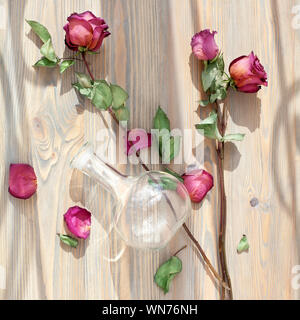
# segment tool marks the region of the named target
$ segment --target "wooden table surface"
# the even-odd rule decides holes
[[[144,252],[128,248],[112,233],[107,236],[113,204],[111,197],[93,182],[80,173],[70,169],[69,164],[72,153],[86,140],[97,142],[100,130],[112,124],[108,114],[101,115],[91,104],[78,97],[71,86],[75,70],[68,70],[61,76],[57,70],[34,69],[32,65],[40,58],[39,43],[24,19],[37,20],[49,28],[57,54],[66,56],[71,53],[65,49],[63,26],[70,13],[90,10],[107,21],[112,35],[106,39],[100,55],[89,56],[92,72],[100,79],[106,78],[124,87],[129,92],[130,126],[151,129],[153,117],[159,104],[167,112],[173,128],[190,129],[208,114],[209,108],[199,110],[197,102],[203,95],[200,83],[201,64],[191,56],[190,40],[193,34],[205,28],[217,30],[217,42],[224,53],[226,66],[235,58],[254,50],[267,70],[270,85],[254,95],[231,92],[227,101],[230,112],[228,132],[246,132],[245,141],[226,145],[225,162],[225,182],[228,201],[228,216],[226,245],[229,270],[235,299],[297,299],[300,291],[292,285],[293,267],[300,264],[300,220],[297,200],[299,181],[299,118],[296,107],[300,102],[300,76],[296,74],[300,61],[300,30],[295,22],[293,10],[300,2],[272,0],[75,0],[0,0],[0,75],[1,79],[0,104],[1,195],[0,208],[0,299],[219,299],[219,291],[184,232],[180,230],[168,247],[159,252]],[[195,207],[187,223],[217,268],[218,205],[216,158],[213,142],[205,140],[205,161],[203,166],[215,176],[215,186],[201,206]],[[87,241],[81,241],[78,249],[70,249],[60,243],[56,233],[64,231],[63,215],[71,205],[87,206],[93,213],[91,238]],[[33,165],[38,178],[38,193],[26,201],[14,198],[7,193],[9,164],[23,162]],[[153,282],[153,275],[159,265],[186,242],[189,247],[179,254],[183,262],[183,269],[173,282],[169,293],[165,295]],[[249,237],[250,249],[248,253],[237,254],[236,247],[243,233]],[[139,174],[143,170],[135,165],[122,166],[118,169],[131,174]],[[79,62],[74,68],[84,73],[84,65]],[[175,165],[175,169],[183,173],[186,165]],[[258,204],[252,208],[250,200],[257,198]],[[104,143],[114,144],[113,137]]]

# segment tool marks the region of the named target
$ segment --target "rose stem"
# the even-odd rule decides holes
[[[92,74],[86,59],[85,52],[82,52],[82,57],[88,72],[92,80],[94,81],[95,79],[93,75],[94,74]]]
[[[183,227],[187,234],[194,243],[196,247],[199,251],[203,259],[209,268],[221,285],[222,287],[227,288],[229,289],[227,285],[223,282],[221,277],[220,276],[214,268],[207,257],[204,251],[197,240],[195,238],[185,223],[184,222]],[[90,69],[86,60],[85,54],[86,53],[82,52],[82,57],[88,72],[92,80],[94,81],[95,79],[93,75],[90,70]],[[139,159],[139,162],[144,169],[146,171],[150,171],[150,170],[147,165],[142,162],[139,152],[135,153]],[[119,121],[116,117],[111,108],[107,108],[112,118],[119,127]],[[169,205],[175,215],[174,209],[170,201],[166,196]]]
[[[229,289],[228,291],[230,301],[233,299],[231,281],[228,270],[226,259],[226,250],[225,246],[226,234],[226,222],[227,218],[226,211],[226,197],[224,179],[224,142],[218,141],[216,149],[217,155],[217,163],[219,179],[219,184],[220,206],[220,214],[219,237],[219,250],[220,262],[222,273],[223,279],[228,285]],[[216,100],[216,110],[218,114],[218,127],[222,136],[224,136],[226,129],[226,107],[224,102],[223,111],[221,114],[221,108]],[[222,300],[226,299],[225,298],[225,291],[222,287],[221,296]]]
[[[176,256],[178,254],[188,246],[186,245],[184,246],[180,249],[175,252],[172,256]]]

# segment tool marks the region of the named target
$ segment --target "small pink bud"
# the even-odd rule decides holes
[[[90,233],[91,223],[91,213],[85,209],[76,206],[69,208],[67,212],[64,215],[64,219],[69,230],[72,234],[79,238],[85,239],[89,237]]]
[[[127,132],[127,155],[131,155],[140,150],[146,148],[151,147],[152,142],[151,135],[152,134],[148,133],[143,129],[133,129]]]
[[[37,189],[37,179],[34,170],[30,165],[26,164],[11,164],[9,171],[9,187],[8,192],[13,196],[20,199],[27,199],[31,197],[35,193]]]
[[[210,29],[206,29],[194,35],[191,41],[191,45],[193,54],[200,60],[205,60],[205,61],[214,59],[218,54],[219,53],[219,49],[215,41],[214,37],[217,32],[216,31],[210,32]]]
[[[183,175],[182,177],[184,180],[184,184],[189,193],[192,202],[198,203],[201,202],[206,195],[212,188],[214,184],[213,181],[213,176],[205,170],[197,169],[189,172]]]

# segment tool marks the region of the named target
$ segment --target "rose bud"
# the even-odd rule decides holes
[[[80,14],[74,13],[66,19],[70,21],[63,27],[66,33],[65,38],[65,43],[71,50],[78,51],[78,48],[81,47],[85,48],[90,51],[98,51],[105,37],[109,36],[110,34],[107,30],[108,26],[102,18],[96,17],[91,11],[86,11]]]
[[[210,30],[206,29],[194,35],[191,41],[191,45],[193,54],[200,60],[211,60],[215,58],[219,52],[219,49],[215,41],[214,36],[217,32],[216,31],[210,32]]]
[[[133,129],[127,132],[127,155],[131,155],[135,153],[141,149],[151,147],[152,141],[151,137],[151,133],[147,133],[145,130],[141,129]]]
[[[37,189],[37,179],[34,170],[30,165],[26,164],[11,164],[9,171],[9,187],[8,192],[13,196],[20,199],[27,199],[31,197],[35,193]]]
[[[232,78],[238,90],[239,91],[247,93],[255,93],[261,89],[261,85],[268,86],[267,78],[267,74],[264,69],[259,60],[252,51],[248,56],[242,56],[232,61],[229,67],[229,71]]]
[[[67,212],[64,215],[64,219],[69,230],[72,234],[79,238],[85,239],[89,237],[90,233],[91,223],[91,213],[85,209],[76,206],[69,208]]]
[[[192,202],[198,203],[201,202],[206,195],[212,188],[214,184],[213,181],[213,176],[205,170],[197,169],[189,172],[183,175],[182,177],[184,180],[184,185],[188,191],[189,194]]]

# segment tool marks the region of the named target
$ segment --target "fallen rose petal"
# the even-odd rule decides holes
[[[31,197],[35,193],[37,189],[37,179],[33,167],[27,164],[11,164],[9,171],[9,187],[8,192],[13,196],[20,199],[27,199]]]
[[[91,213],[87,210],[78,206],[74,206],[74,207],[69,208],[67,212],[64,215],[64,219],[68,228],[70,232],[76,236],[76,237],[84,239],[88,238],[90,234],[91,222]]]

